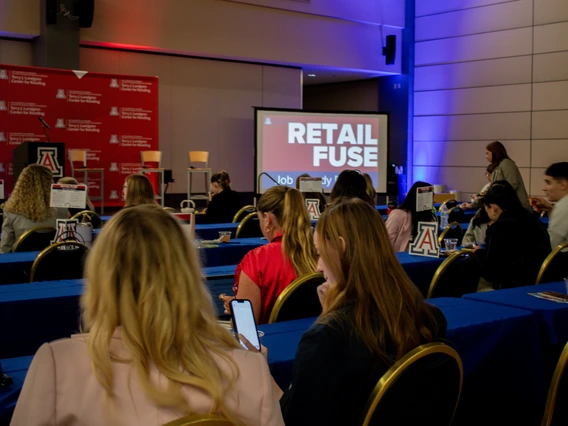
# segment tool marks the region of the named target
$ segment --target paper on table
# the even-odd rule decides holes
[[[547,300],[552,301],[559,303],[568,303],[568,296],[560,293],[556,293],[560,296],[556,296],[554,292],[538,292],[536,293],[527,293],[531,296]]]

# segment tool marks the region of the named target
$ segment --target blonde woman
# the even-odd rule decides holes
[[[138,205],[151,204],[156,204],[154,191],[151,183],[147,176],[143,174],[130,174],[125,180],[123,187],[123,197],[125,200],[125,208]]]
[[[0,248],[0,253],[7,253],[12,251],[12,247],[27,230],[41,226],[50,226],[55,227],[56,219],[54,209],[50,208],[50,192],[53,181],[52,172],[44,166],[34,164],[26,167],[20,175],[9,200],[5,203]]]
[[[85,272],[86,289],[81,301],[83,322],[86,334],[46,344],[39,349],[28,372],[12,421],[12,426],[79,425],[159,426],[192,413],[216,413],[240,425],[284,426],[266,362],[262,355],[242,350],[233,336],[217,323],[211,297],[202,279],[199,261],[195,249],[174,217],[157,206],[146,205],[122,210],[105,225],[88,257]]]
[[[65,219],[69,218],[82,211],[86,210],[95,211],[95,207],[90,200],[87,195],[86,203],[86,207],[83,209],[77,209],[57,208],[56,213],[57,219]],[[56,182],[60,184],[71,185],[79,185],[79,182],[75,178],[71,177],[63,177]]]
[[[262,196],[258,205],[258,215],[262,232],[269,244],[257,248],[248,253],[237,267],[235,274],[235,284],[234,288],[235,296],[240,299],[249,299],[252,304],[257,323],[262,324],[267,323],[276,300],[282,291],[296,278],[316,271],[316,254],[311,231],[310,221],[304,203],[304,198],[298,190],[283,186],[276,186],[267,190]],[[221,295],[226,307],[232,297]]]

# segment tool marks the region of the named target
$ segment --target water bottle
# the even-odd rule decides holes
[[[440,227],[441,229],[445,229],[448,225],[449,209],[448,209],[446,204],[444,203],[440,209]]]

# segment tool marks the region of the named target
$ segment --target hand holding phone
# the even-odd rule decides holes
[[[244,299],[232,299],[229,304],[235,333],[235,336],[241,345],[246,349],[248,349],[246,345],[239,337],[239,335],[243,335],[259,352],[261,350],[261,346],[259,338],[252,306],[250,300]]]

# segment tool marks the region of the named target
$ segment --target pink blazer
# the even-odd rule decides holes
[[[78,335],[71,338],[44,344],[37,352],[29,370],[11,422],[12,426],[74,425],[89,426],[119,425],[124,426],[158,426],[182,417],[184,413],[179,410],[157,406],[142,390],[135,370],[127,363],[113,362],[114,397],[112,404],[107,400],[105,391],[94,375],[84,335]],[[284,426],[278,399],[274,391],[267,363],[263,355],[242,350],[234,350],[231,354],[239,369],[239,375],[232,391],[225,393],[225,401],[228,407],[246,425]],[[195,413],[209,413],[212,399],[198,389],[188,386],[181,390]],[[120,329],[116,330],[111,342],[111,351],[121,357],[128,357],[129,351],[121,339]],[[155,369],[151,373],[154,380],[160,384],[160,373]],[[220,365],[228,371],[230,367],[220,360]]]
[[[392,245],[395,252],[405,252],[411,237],[412,223],[410,212],[400,209],[394,209],[389,215],[386,222],[387,231]]]

